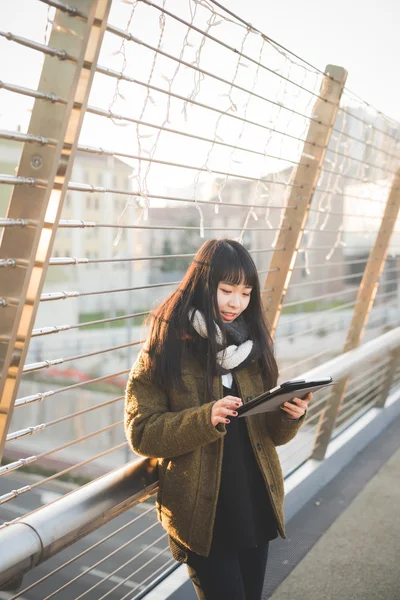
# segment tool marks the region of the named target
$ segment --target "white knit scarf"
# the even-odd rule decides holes
[[[229,371],[240,365],[251,353],[253,346],[253,341],[249,339],[239,345],[231,345],[222,350],[217,353],[217,362],[225,370]],[[204,338],[208,338],[206,323],[203,315],[199,310],[191,309],[189,312],[189,316],[194,328],[199,335]],[[222,333],[217,323],[215,323],[217,333],[216,340],[219,345],[223,345],[223,338]],[[194,312],[193,321],[191,319]]]

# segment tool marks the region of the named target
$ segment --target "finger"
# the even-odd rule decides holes
[[[242,401],[240,399],[232,400],[224,399],[221,401],[221,405],[224,407],[229,408],[234,410],[236,408],[242,405]]]
[[[292,406],[295,405],[299,406],[305,409],[306,408],[307,408],[309,400],[301,399],[296,397],[292,399],[288,405],[290,406],[290,403]]]
[[[297,406],[297,405],[290,403],[285,403],[280,407],[283,409],[287,411],[294,412],[296,413],[301,411],[300,407]]]
[[[218,425],[220,423],[224,424],[228,424],[231,422],[227,419],[223,418],[219,418],[215,420],[215,422],[214,426]]]
[[[226,417],[216,415],[214,419],[213,424],[214,426],[218,424],[219,423],[227,424],[230,423],[229,419],[225,418]]]
[[[220,415],[223,416],[232,416],[236,417],[238,413],[234,410],[231,410],[227,408],[221,408],[219,412]]]
[[[241,398],[233,396],[227,396],[223,398],[223,400],[227,406],[230,405],[234,406],[238,405],[242,405],[242,401]]]
[[[296,402],[293,401],[285,402],[284,405],[285,406],[292,409],[297,410],[298,408],[305,409],[307,408],[307,403],[300,399],[296,399]]]
[[[298,419],[302,417],[304,413],[305,412],[296,412],[288,410],[287,411],[284,407],[283,410],[282,408],[283,412],[285,412],[288,417],[292,419]]]
[[[292,404],[289,401],[288,403],[284,403],[281,407],[281,409],[294,418],[298,418],[302,416],[304,414],[305,410],[306,409],[302,409],[296,405]]]
[[[306,396],[301,398],[297,397],[293,397],[291,400],[292,401],[298,401],[309,402],[312,398],[312,394],[311,392],[306,395]]]

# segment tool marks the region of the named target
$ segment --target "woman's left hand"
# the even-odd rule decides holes
[[[286,412],[289,418],[293,419],[297,419],[301,418],[304,414],[307,408],[308,404],[312,398],[312,394],[310,391],[307,396],[303,399],[295,397],[290,401],[285,402],[280,408]]]

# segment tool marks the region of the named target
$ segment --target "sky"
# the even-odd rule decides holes
[[[325,0],[283,0],[275,1],[245,0],[229,0],[226,4],[230,9],[276,41],[321,69],[328,63],[344,66],[349,72],[347,84],[350,89],[390,117],[400,121],[400,97],[398,32],[400,25],[400,3],[395,0],[336,0],[332,3]],[[43,18],[47,11],[47,7],[36,0],[3,0],[0,4],[0,21],[2,30],[11,30],[16,22],[23,22],[25,30],[43,29]],[[122,0],[114,0],[115,5],[123,4]],[[10,44],[8,52],[13,52]]]
[[[333,4],[322,0],[283,0],[272,2],[228,0],[230,9],[274,40],[322,70],[329,64],[343,66],[348,72],[347,87],[389,117],[400,121],[400,84],[397,76],[398,30],[400,23],[400,4],[394,1],[336,0]],[[216,136],[230,143],[265,151],[266,132],[256,128],[246,127],[242,132],[240,122],[225,118],[218,123],[218,115],[207,113],[206,117],[195,107],[190,107],[188,123],[182,111],[182,104],[172,103],[168,122],[165,96],[153,94],[143,114],[143,120],[190,131],[211,138]],[[164,133],[157,142],[157,158],[173,158],[174,162],[204,165],[211,171],[224,170],[258,177],[286,166],[283,162],[272,163],[259,156],[227,152],[216,145],[208,158],[208,147],[186,137],[184,143],[178,143]],[[44,43],[48,7],[37,0],[2,0],[0,7],[0,28]],[[42,57],[0,37],[0,54],[8,58],[0,63],[0,79],[35,89],[40,73]],[[86,115],[80,142],[84,144],[111,147],[136,155],[139,150],[135,126],[117,126],[109,121]],[[11,129],[20,124],[25,131],[29,120],[29,99],[0,90],[0,128]],[[232,52],[226,53],[207,40],[202,52],[201,65],[230,81],[234,78],[237,58]],[[278,81],[271,81],[265,71],[256,75],[254,64],[241,62],[236,82],[250,90],[257,75],[256,92],[274,99],[279,96]],[[158,12],[140,3],[133,21],[133,33],[156,46],[160,32]],[[121,87],[124,97],[113,105],[114,111],[140,117],[146,89],[124,83]],[[149,76],[153,54],[134,44],[127,44],[128,72],[144,82]],[[224,111],[229,104],[225,88],[218,89],[216,82],[206,78],[196,99],[208,104],[216,104]],[[89,103],[108,109],[113,98],[114,82],[96,75]],[[179,23],[167,18],[162,49],[178,56],[185,31]],[[117,38],[106,35],[99,63],[115,70],[121,70],[121,56],[115,55],[121,41]],[[298,160],[301,145],[276,136],[268,140],[268,153]],[[129,1],[113,0],[110,22],[125,30],[131,8]],[[246,30],[224,23],[209,31],[239,47]],[[193,72],[182,68],[174,81],[173,90],[186,98],[193,89]],[[159,58],[154,74],[154,84],[166,88],[176,65]],[[247,117],[272,123],[277,116],[253,99],[247,110]],[[152,166],[152,183],[163,182],[173,187],[176,179],[176,170]],[[290,129],[291,133],[300,137],[304,134],[304,120],[293,118],[286,124],[284,110],[276,122],[281,130]],[[309,97],[297,96],[293,87],[293,98],[289,95],[284,96],[285,103],[302,112],[310,112]],[[156,0],[159,5],[165,1],[165,6],[189,19],[189,0]],[[141,151],[150,153],[155,137],[154,129],[142,128]],[[253,56],[257,55],[261,38],[250,34],[243,49]],[[185,47],[184,59],[193,60],[200,37],[191,31],[190,38],[193,48]],[[195,172],[182,170],[179,174],[180,186],[194,185]],[[233,98],[242,117],[246,110],[246,96],[234,90]],[[269,50],[264,60],[274,68],[280,68],[279,55]],[[210,12],[199,7],[196,23],[204,27]],[[289,65],[291,77],[302,83],[302,75]],[[306,81],[307,86],[318,92],[320,81]]]
[[[276,41],[320,69],[324,69],[327,64],[334,64],[342,66],[348,71],[347,87],[372,105],[392,118],[400,121],[400,93],[399,66],[400,49],[398,44],[400,23],[400,3],[396,0],[336,0],[332,2],[325,0],[283,0],[262,2],[258,0],[228,0],[230,9],[241,16]]]

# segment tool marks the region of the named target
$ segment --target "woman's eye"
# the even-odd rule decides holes
[[[222,289],[221,287],[221,291],[226,294],[228,294],[232,293],[231,290]],[[246,297],[250,297],[251,294],[249,293],[243,293],[242,295]]]

